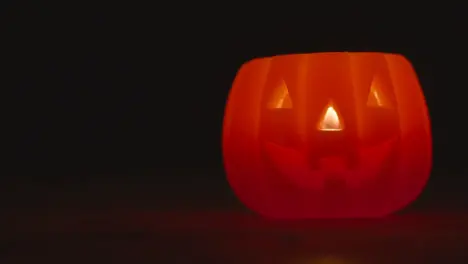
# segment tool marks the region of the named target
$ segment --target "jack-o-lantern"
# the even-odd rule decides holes
[[[228,181],[238,197],[247,207],[267,217],[296,219],[307,218],[375,217],[384,216],[402,208],[414,200],[422,191],[430,174],[432,154],[430,124],[425,100],[416,75],[410,63],[402,55],[358,52],[331,52],[324,53],[285,55],[251,60],[241,67],[234,81],[226,106],[223,133],[223,152]]]

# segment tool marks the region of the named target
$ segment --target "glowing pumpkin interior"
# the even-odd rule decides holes
[[[409,62],[403,56],[380,53],[347,53],[343,52],[287,55],[253,60],[242,67],[235,80],[226,107],[223,135],[223,153],[229,182],[240,199],[250,208],[267,216],[283,218],[382,216],[401,208],[416,198],[423,188],[429,176],[431,160],[431,137],[426,104],[416,75]]]

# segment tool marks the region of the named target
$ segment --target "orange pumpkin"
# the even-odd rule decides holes
[[[223,153],[227,178],[236,195],[247,207],[267,217],[283,218],[381,217],[391,213],[407,205],[421,193],[429,177],[432,157],[430,124],[425,99],[419,84],[417,76],[410,63],[402,55],[364,52],[332,52],[322,53],[285,55],[251,60],[241,67],[234,81],[226,106],[223,131]]]

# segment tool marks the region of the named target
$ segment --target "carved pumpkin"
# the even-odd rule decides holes
[[[297,54],[255,59],[243,65],[236,76],[227,103],[224,120],[223,137],[223,152],[228,181],[238,197],[247,207],[267,217],[296,219],[302,218],[381,217],[400,209],[416,199],[424,187],[430,174],[432,150],[429,118],[424,96],[415,73],[410,63],[401,55],[378,53],[361,53],[337,52],[331,53]]]

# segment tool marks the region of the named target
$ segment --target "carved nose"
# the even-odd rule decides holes
[[[317,130],[327,132],[338,132],[343,130],[343,123],[336,110],[332,102],[329,102],[327,106],[325,108],[322,115],[321,116],[317,125]]]
[[[318,169],[328,171],[341,171],[347,169],[355,169],[358,163],[358,156],[355,141],[348,132],[345,126],[344,120],[335,104],[331,101],[324,107],[324,108],[315,127],[308,127],[314,131],[309,130],[310,134],[309,143],[307,149],[307,160],[311,169]]]

